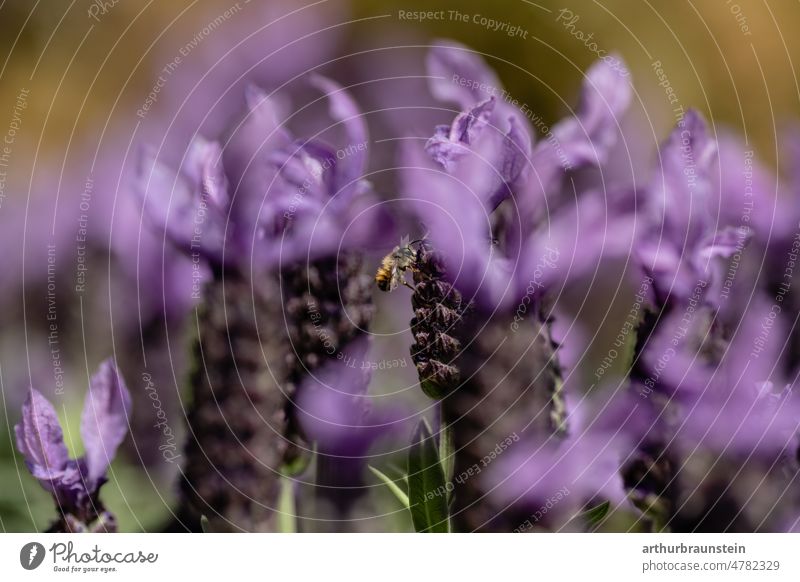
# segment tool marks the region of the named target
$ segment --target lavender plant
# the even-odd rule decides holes
[[[778,315],[787,292],[773,285],[771,306],[755,272],[746,266],[739,275],[738,285],[753,285],[750,302],[723,304],[732,282],[730,262],[756,239],[767,256],[774,256],[763,209],[732,224],[728,198],[739,194],[718,159],[718,146],[698,112],[688,110],[659,152],[649,183],[643,188],[602,182],[631,93],[629,80],[601,62],[589,69],[575,117],[560,122],[537,143],[515,107],[497,97],[498,80],[471,51],[454,43],[440,43],[427,58],[432,94],[461,108],[451,125],[437,127],[433,137],[403,151],[404,197],[431,235],[417,249],[413,290],[412,353],[424,393],[440,402],[441,418],[437,463],[428,455],[427,479],[408,480],[408,492],[378,472],[410,508],[432,502],[430,487],[443,472],[450,521],[458,531],[520,531],[601,527],[611,511],[636,511],[650,530],[747,530],[778,526],[779,504],[755,511],[739,490],[780,492],[781,507],[789,505],[800,412],[782,361],[786,332]],[[560,365],[550,300],[564,285],[597,273],[602,261],[635,256],[649,296],[637,322],[626,377],[614,390],[580,386],[580,376]],[[566,406],[566,385],[577,389],[573,406]],[[754,489],[742,485],[749,477],[763,476]],[[735,152],[736,141],[724,141],[728,158]],[[419,531],[431,531],[432,524],[413,520]],[[705,470],[701,486],[686,480]]]
[[[376,442],[418,420],[406,450],[403,470],[375,462],[371,472],[391,491],[418,532],[631,529],[654,531],[748,531],[796,528],[799,408],[794,387],[797,363],[795,263],[799,246],[797,206],[777,196],[784,186],[758,169],[759,201],[731,170],[737,160],[753,158],[739,139],[715,134],[699,112],[687,110],[657,152],[643,184],[615,179],[615,159],[628,144],[622,128],[634,92],[621,60],[602,60],[588,68],[575,111],[550,127],[506,92],[487,63],[464,45],[438,40],[425,61],[429,89],[449,121],[401,142],[395,178],[411,234],[382,261],[376,278],[366,274],[371,250],[395,246],[396,220],[387,218],[368,176],[369,134],[364,116],[349,92],[325,77],[309,76],[306,85],[329,109],[320,116],[314,102],[292,108],[286,95],[248,87],[241,116],[213,118],[204,128],[225,128],[158,151],[144,148],[136,182],[137,200],[149,229],[147,264],[168,244],[192,270],[160,275],[182,291],[191,286],[201,301],[192,314],[191,367],[177,523],[170,528],[197,531],[279,531],[353,527],[372,502],[363,476]],[[70,460],[54,408],[32,388],[16,431],[17,446],[34,477],[52,494],[60,513],[51,531],[115,531],[115,519],[98,498],[110,461],[126,434],[131,400],[113,361],[106,361],[92,379],[80,427],[86,455]],[[622,378],[588,380],[580,360],[593,358],[565,328],[579,327],[563,297],[607,276],[607,264],[623,264],[622,289],[633,270],[641,295],[614,346]],[[435,414],[403,414],[370,405],[373,291],[389,291],[412,312],[406,337],[420,393]]]
[[[576,116],[559,123],[548,137],[533,146],[533,132],[516,107],[498,97],[499,81],[483,62],[463,46],[444,41],[432,49],[427,60],[432,94],[461,108],[451,126],[439,126],[423,148],[413,145],[404,151],[403,193],[416,216],[430,229],[430,237],[417,251],[412,300],[415,316],[410,325],[415,339],[411,351],[424,393],[440,401],[442,444],[452,435],[455,460],[451,475],[470,474],[496,459],[496,450],[518,450],[537,440],[560,440],[569,434],[563,376],[551,327],[553,321],[544,292],[566,276],[558,257],[568,249],[566,232],[546,230],[536,204],[545,192],[555,205],[561,186],[573,170],[603,164],[616,139],[616,120],[631,99],[629,85],[601,62],[590,71]],[[484,479],[471,478],[452,486],[452,522],[458,530],[510,531],[530,513],[529,503],[496,503]],[[622,215],[616,240],[607,248],[587,243],[567,276],[580,276],[602,255],[624,252],[630,216]],[[567,222],[574,211],[595,222],[602,211],[596,192],[588,191],[573,207],[559,199],[555,222]],[[479,87],[492,87],[492,95],[482,94]],[[460,77],[469,83],[452,83]]]
[[[747,515],[753,511],[733,496],[731,484],[748,471],[744,465],[733,471],[739,459],[747,459],[747,466],[760,466],[766,481],[782,481],[770,470],[777,465],[792,470],[786,453],[795,443],[800,409],[787,380],[774,384],[769,378],[782,377],[782,346],[787,331],[777,330],[765,339],[758,328],[765,320],[771,322],[775,304],[769,305],[766,294],[756,286],[742,313],[720,307],[729,272],[718,259],[728,259],[764,233],[752,230],[764,225],[746,216],[747,225],[718,227],[711,214],[719,149],[700,114],[689,110],[660,151],[660,168],[646,194],[651,225],[662,227],[658,241],[649,228],[637,246],[642,267],[653,281],[651,302],[639,330],[639,338],[631,379],[653,421],[624,471],[632,500],[655,529],[699,529],[752,531],[757,523],[775,519],[771,510],[755,519]],[[704,465],[697,458],[697,442],[721,456],[706,469],[705,487],[716,488],[715,495],[697,495],[685,481],[686,466]],[[741,505],[739,512],[714,510]]]
[[[91,379],[81,418],[80,432],[86,454],[76,459],[69,458],[58,416],[52,404],[39,392],[32,387],[22,409],[22,421],[15,426],[17,447],[31,473],[53,497],[59,517],[47,531],[69,533],[94,532],[116,532],[117,526],[114,514],[106,509],[99,497],[100,488],[107,480],[108,467],[128,430],[128,419],[131,412],[130,395],[113,360],[105,360]]]
[[[377,225],[354,230],[354,238],[343,242],[343,231],[371,199],[370,185],[362,179],[366,161],[363,147],[341,161],[333,148],[318,140],[296,140],[284,125],[279,99],[252,87],[247,94],[248,112],[220,143],[195,138],[177,172],[147,153],[141,176],[144,209],[170,242],[209,266],[214,275],[203,291],[204,300],[196,315],[195,365],[188,382],[193,393],[182,492],[186,505],[183,515],[194,515],[189,527],[199,527],[199,515],[206,515],[213,530],[274,531],[281,473],[308,456],[311,445],[297,412],[298,387],[319,368],[342,365],[343,357],[367,327],[372,313],[369,291],[370,279],[361,272],[359,253],[354,248],[372,235]],[[326,94],[335,124],[342,125],[349,143],[366,143],[366,128],[351,97],[333,82],[316,76],[311,83]],[[366,389],[365,377],[347,388],[357,393]],[[323,440],[319,447],[319,456],[334,454]],[[339,405],[354,406],[349,399]]]

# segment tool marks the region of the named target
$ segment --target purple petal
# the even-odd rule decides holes
[[[128,418],[131,408],[130,395],[120,374],[113,360],[109,359],[102,363],[90,382],[90,387],[85,401],[81,419],[81,436],[84,442],[86,463],[89,479],[96,481],[104,477],[106,470],[128,430]]]
[[[442,254],[447,266],[448,277],[469,300],[478,297],[488,306],[511,302],[511,271],[506,260],[491,244],[490,210],[486,208],[484,197],[493,190],[497,179],[497,170],[473,152],[459,164],[456,172],[452,175],[433,165],[429,157],[413,145],[403,149],[404,165],[402,185],[403,195],[415,213],[430,232],[429,237],[435,249]]]
[[[369,140],[367,127],[361,112],[353,99],[340,85],[325,77],[314,74],[310,79],[311,85],[325,93],[329,103],[331,118],[343,124],[348,140],[347,148],[350,153],[341,160],[337,167],[339,173],[336,187],[336,191],[354,188],[356,184],[362,177],[366,169],[367,151],[365,147]]]
[[[221,212],[226,212],[230,201],[227,180],[222,162],[222,149],[218,143],[206,140],[201,137],[196,137],[190,146],[184,165],[184,171],[195,183],[199,184],[203,196]]]
[[[605,61],[599,61],[590,68],[585,79],[576,117],[561,122],[554,127],[553,132],[561,149],[572,167],[593,164],[599,165],[605,162],[610,151],[618,139],[620,121],[630,102],[632,94],[631,83],[624,66],[622,71],[615,69]]]
[[[468,147],[474,144],[481,132],[488,123],[495,107],[495,101],[493,97],[465,111],[457,116],[451,126],[437,126],[435,135],[428,141],[425,147],[426,151],[432,158],[449,172],[455,170],[455,162],[469,151]]]
[[[719,152],[717,165],[712,173],[716,184],[715,198],[712,202],[713,207],[719,207],[722,224],[733,225],[743,223],[743,209],[750,209],[747,223],[753,230],[753,237],[763,244],[784,243],[794,231],[800,217],[800,208],[788,197],[784,197],[779,194],[782,185],[777,182],[776,170],[771,170],[758,160],[750,146],[731,131],[724,128],[720,132],[718,143]],[[786,159],[785,163],[790,172],[798,167],[799,157],[795,159]],[[792,154],[792,139],[787,139],[786,153]]]
[[[446,102],[457,104],[461,110],[468,110],[477,103],[484,101],[491,96],[496,96],[501,87],[497,78],[481,57],[460,43],[439,39],[436,46],[432,47],[427,56],[426,63],[431,93],[439,100]]]
[[[627,257],[633,251],[636,222],[636,213],[620,211],[609,203],[603,191],[588,191],[574,204],[563,208],[551,216],[545,228],[531,236],[521,257],[519,284],[522,289],[534,282],[537,288],[546,287],[589,276],[599,277],[598,271],[602,260]]]
[[[34,477],[43,481],[57,479],[63,472],[68,460],[68,452],[63,440],[63,433],[56,413],[50,402],[40,393],[31,387],[29,395],[22,407],[22,421],[15,426],[15,431],[17,447],[24,457],[27,465]]]
[[[716,144],[709,135],[705,121],[697,111],[689,110],[683,119],[673,131],[660,152],[660,169],[648,194],[648,203],[656,221],[663,222],[664,234],[669,242],[683,248],[691,248],[715,229],[709,212],[708,203],[711,190],[711,178],[717,151]]]
[[[507,184],[512,184],[521,179],[525,179],[525,176],[529,168],[529,160],[531,153],[531,141],[529,133],[525,130],[516,117],[510,116],[508,120],[509,124],[509,129],[505,137],[503,144],[503,153],[502,174],[504,179]]]
[[[298,403],[300,422],[305,433],[320,444],[326,451],[333,451],[343,454],[351,453],[363,446],[364,426],[368,410],[369,400],[366,393],[371,374],[366,355],[369,344],[369,340],[360,340],[343,346],[342,350],[332,355],[330,361],[319,369],[303,383],[298,394]]]
[[[268,94],[254,85],[249,85],[245,94],[248,113],[239,125],[235,126],[223,152],[225,169],[228,177],[232,193],[231,221],[237,225],[237,233],[243,248],[250,249],[253,245],[265,199],[272,195],[267,193],[275,178],[276,170],[269,157],[278,149],[291,147],[294,140],[281,121],[284,117],[284,105],[278,97]]]
[[[175,170],[157,159],[157,152],[149,148],[143,148],[137,179],[137,190],[146,215],[155,228],[164,232],[171,242],[188,254],[195,250],[200,251],[212,258],[218,256],[222,250],[224,234],[224,215],[216,206],[206,204],[203,200],[201,189],[205,180],[196,182],[183,173]],[[218,191],[215,196],[220,197],[225,196]]]

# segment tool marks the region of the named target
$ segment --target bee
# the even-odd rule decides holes
[[[409,242],[409,237],[405,236],[400,240],[400,245],[395,247],[392,251],[383,258],[380,266],[375,276],[375,281],[379,289],[386,292],[390,292],[396,289],[401,284],[406,286],[413,290],[415,288],[405,280],[405,275],[406,271],[414,272],[419,250],[414,248],[414,245],[419,245],[424,242],[424,238]]]

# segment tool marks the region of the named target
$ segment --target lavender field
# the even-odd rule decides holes
[[[794,64],[800,56],[793,28],[800,16],[797,3],[735,2],[481,2],[230,0],[36,2],[5,0],[0,15],[0,532],[518,532],[744,533],[800,531],[800,88]]]

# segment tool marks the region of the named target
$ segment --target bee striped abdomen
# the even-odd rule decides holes
[[[393,269],[394,261],[391,255],[387,255],[382,261],[381,265],[376,273],[375,280],[379,289],[382,291],[391,291],[394,277]]]

